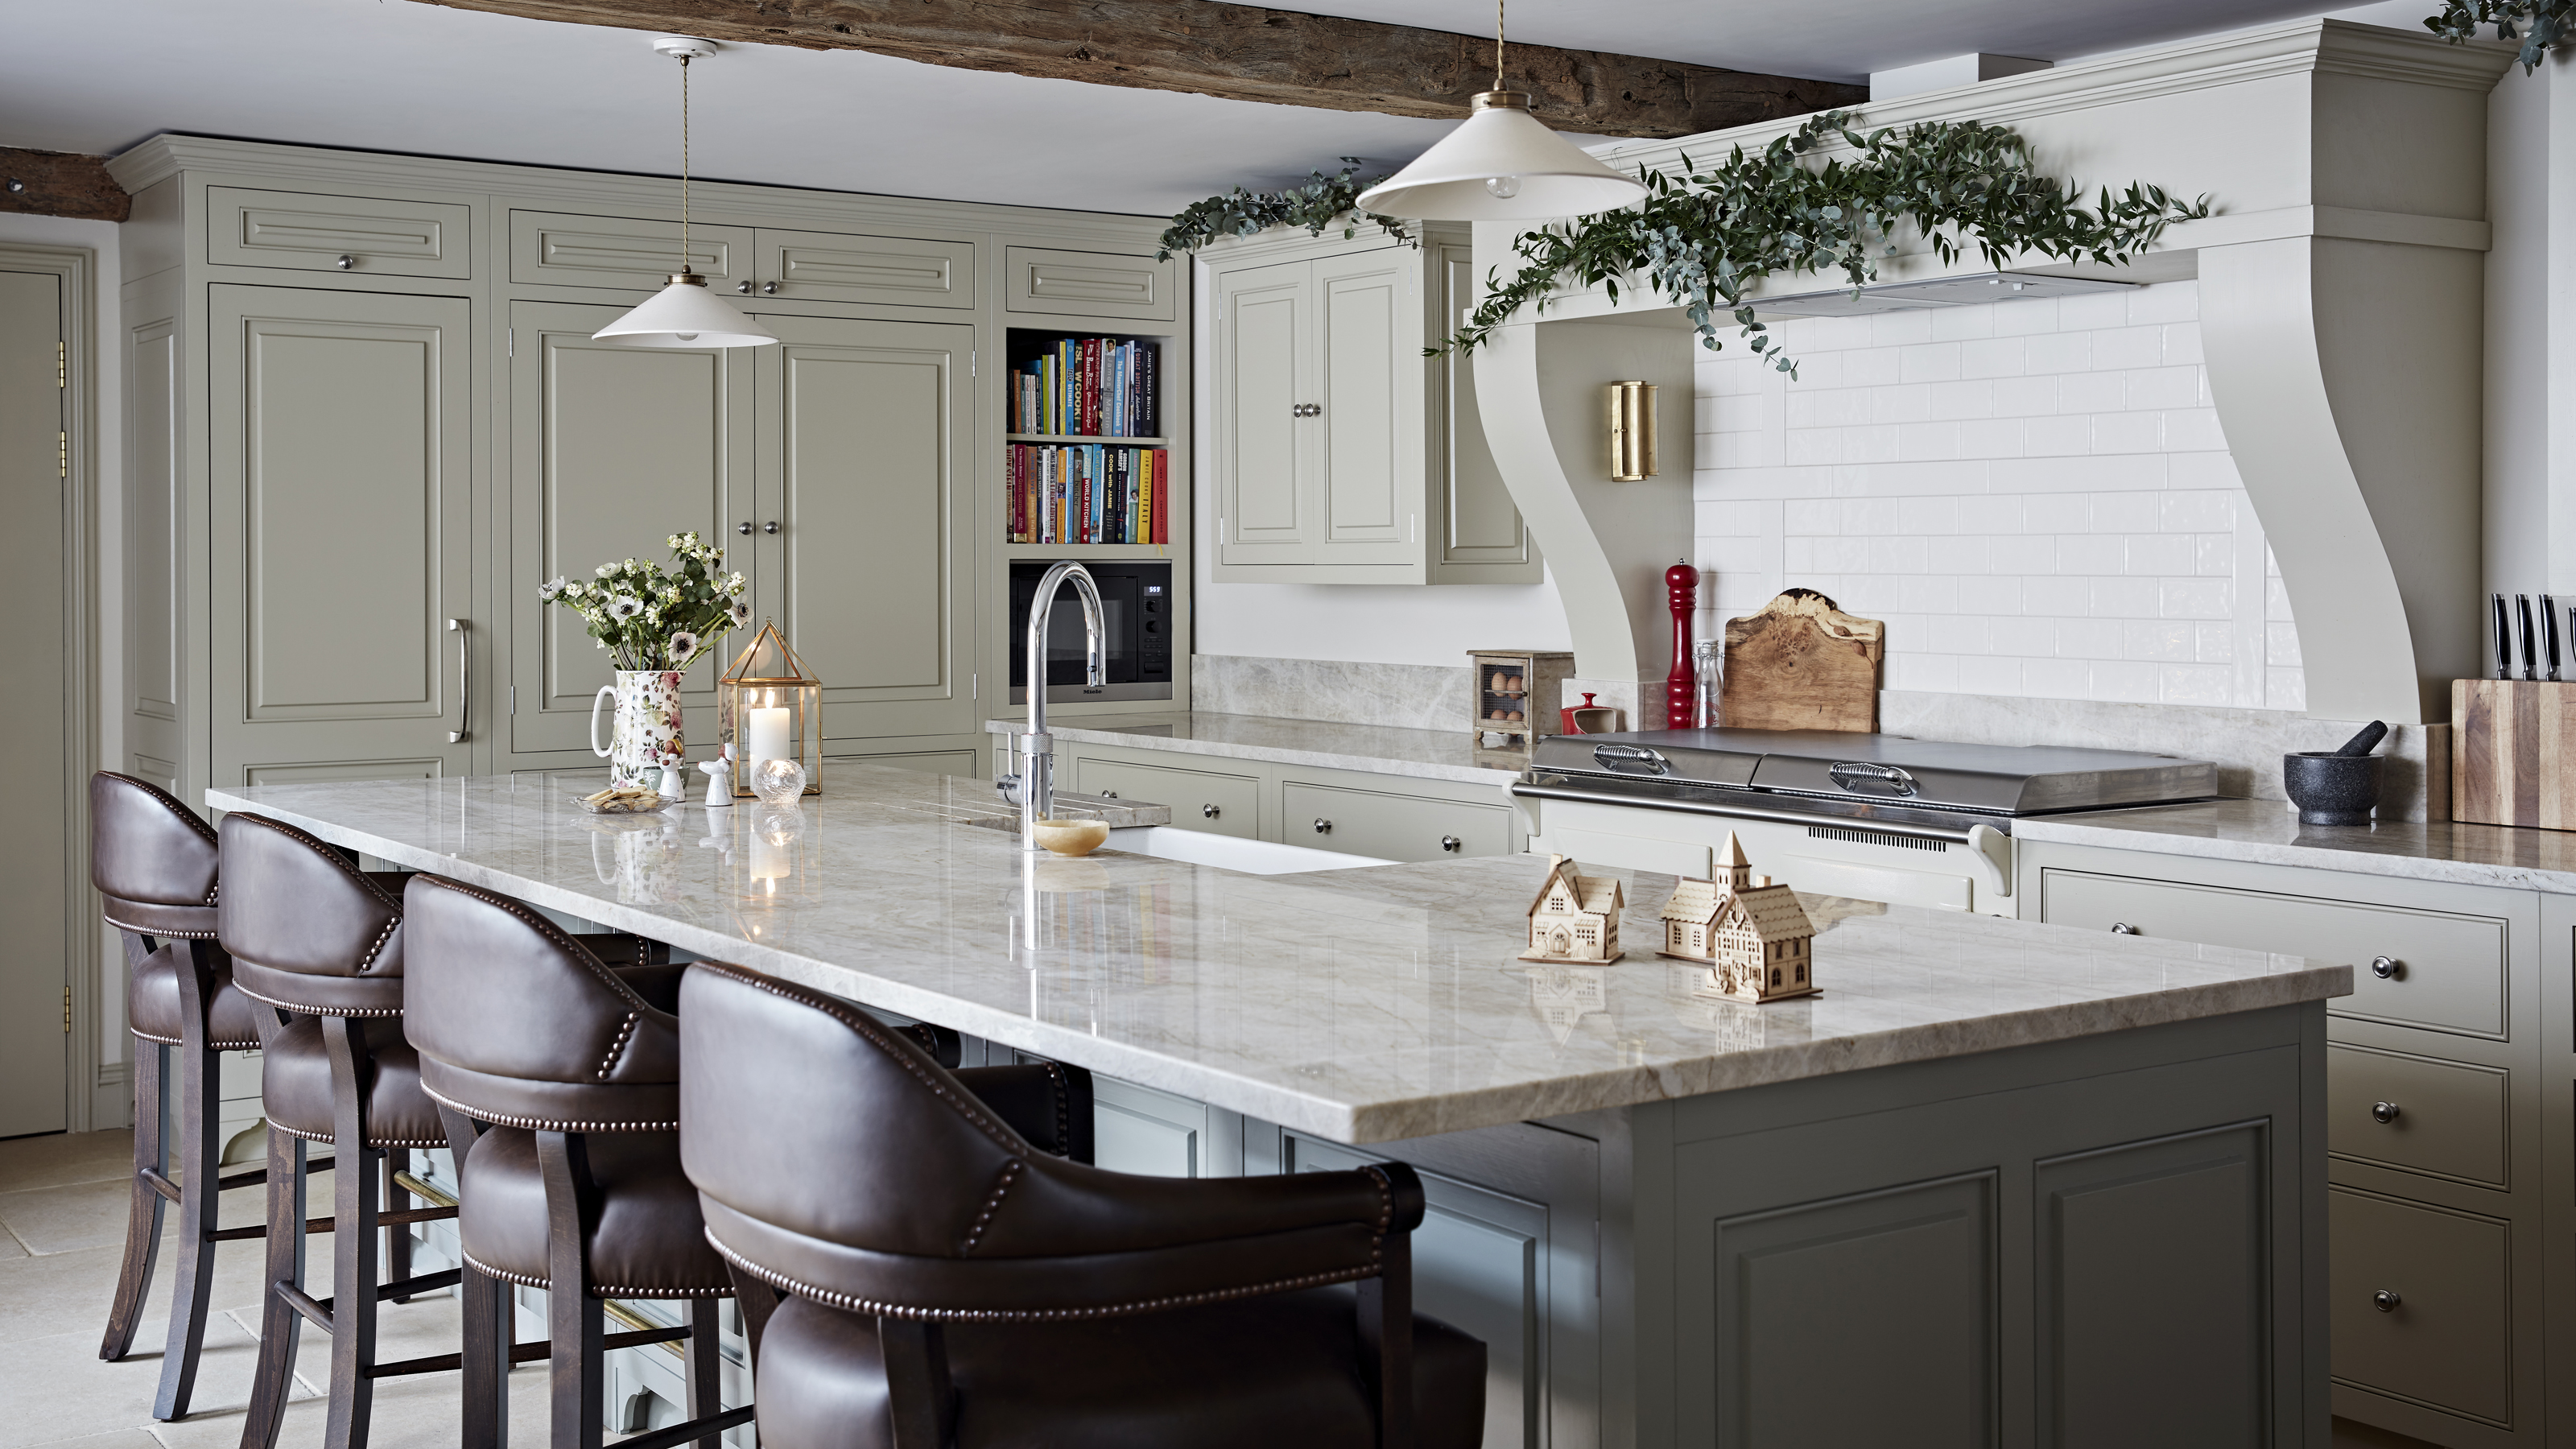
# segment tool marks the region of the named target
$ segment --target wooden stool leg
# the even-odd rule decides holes
[[[130,1351],[155,1268],[166,1201],[144,1174],[148,1171],[166,1176],[168,1167],[163,1129],[162,1083],[165,1046],[136,1036],[132,1039],[134,1102],[134,1164],[124,1256],[100,1353],[102,1360],[119,1361]]]
[[[479,1273],[471,1264],[461,1263],[460,1297],[462,1306],[461,1363],[463,1418],[459,1449],[506,1449],[508,1434],[509,1375],[514,1334],[510,1284]],[[452,1178],[462,1190],[464,1164],[478,1134],[475,1124],[453,1109],[441,1106],[440,1115],[454,1164]]]
[[[687,1418],[694,1421],[715,1416],[721,1409],[720,1299],[710,1298],[689,1299],[690,1335],[686,1344]],[[699,1449],[722,1449],[720,1430],[694,1441]]]
[[[219,1069],[218,1054],[207,1042],[207,1002],[213,986],[211,943],[190,942],[178,971],[184,1043],[169,1054],[177,1066],[179,1108],[177,1125],[182,1169],[178,1245],[168,1331],[153,1417],[165,1421],[180,1419],[187,1413],[197,1372],[212,1289],[221,1174],[220,1124],[214,1101]]]
[[[581,1134],[539,1131],[535,1138],[548,1207],[551,1449],[600,1449],[604,1436],[603,1306],[591,1293],[587,1271],[585,1230],[597,1213]]]
[[[358,1019],[326,1017],[322,1021],[325,1045],[331,1059],[334,1101],[334,1274],[331,1313],[332,1356],[324,1449],[362,1449],[368,1439],[371,1416],[378,1284],[378,1193],[381,1151],[365,1146],[365,1100],[357,1085],[371,1060]]]
[[[268,1209],[265,1237],[266,1264],[258,1356],[240,1449],[274,1449],[293,1381],[293,1369],[303,1318],[278,1291],[282,1288],[302,1289],[305,1281],[306,1143],[270,1125],[265,1188]]]
[[[413,1238],[408,1224],[386,1229],[383,1260],[387,1281],[401,1281],[411,1278]],[[396,1182],[396,1173],[409,1167],[408,1149],[390,1149],[384,1155],[382,1202],[385,1212],[398,1212],[411,1207],[411,1194]],[[389,1300],[399,1304],[412,1302],[408,1294]]]

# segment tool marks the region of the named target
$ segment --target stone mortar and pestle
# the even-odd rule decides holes
[[[2389,731],[2384,722],[2373,720],[2335,752],[2294,752],[2284,755],[2284,787],[2289,798],[2298,808],[2300,823],[2323,825],[2361,825],[2371,823],[2379,797],[2383,757],[2371,753]]]

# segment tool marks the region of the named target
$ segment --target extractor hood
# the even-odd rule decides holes
[[[2050,298],[2109,291],[2134,290],[2140,283],[2000,271],[1988,274],[1871,284],[1856,291],[1847,286],[1818,291],[1752,298],[1750,303],[1759,316],[1850,316],[1979,304],[2007,300]]]

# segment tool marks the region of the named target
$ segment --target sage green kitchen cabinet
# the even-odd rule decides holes
[[[211,287],[208,302],[212,561],[210,636],[214,779],[245,784],[470,774],[471,737],[492,719],[488,681],[469,705],[471,653],[489,632],[473,605],[471,306],[462,298],[225,284]]]
[[[1282,836],[1288,842],[1376,858],[1412,862],[1510,852],[1512,811],[1505,805],[1479,806],[1376,789],[1361,789],[1289,779],[1282,782]]]
[[[1261,780],[1256,776],[1188,768],[1074,749],[1058,744],[1059,772],[1069,762],[1075,791],[1166,805],[1174,826],[1249,839],[1277,839],[1275,832],[1264,833],[1261,815]]]
[[[1058,777],[1069,789],[1168,806],[1174,826],[1390,860],[1419,861],[1519,852],[1527,847],[1521,820],[1502,786],[1067,741],[1057,739]],[[1006,739],[995,746],[997,759],[1008,749]]]
[[[1293,237],[1229,241],[1201,253],[1213,278],[1215,495],[1219,518],[1215,577],[1227,581],[1396,584],[1537,582],[1541,562],[1485,444],[1474,403],[1471,358],[1424,355],[1426,346],[1449,334],[1474,304],[1473,256],[1464,232],[1434,229],[1413,246],[1372,228],[1358,240]]]

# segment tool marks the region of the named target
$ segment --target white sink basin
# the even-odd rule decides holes
[[[1166,826],[1150,826],[1113,829],[1104,848],[1207,865],[1245,873],[1282,874],[1393,864],[1382,859]]]

